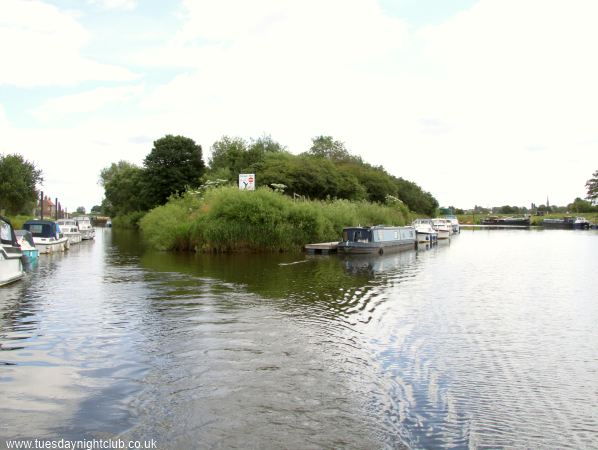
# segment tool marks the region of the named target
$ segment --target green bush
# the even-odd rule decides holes
[[[114,228],[131,229],[137,229],[139,225],[139,221],[143,218],[146,213],[143,211],[134,211],[129,213],[120,215],[112,218],[112,225]]]
[[[300,250],[306,243],[339,240],[344,226],[381,224],[402,225],[411,221],[411,214],[403,204],[396,204],[391,206],[365,202],[353,202],[346,200],[318,201],[297,201],[267,188],[260,188],[255,191],[241,191],[234,187],[223,187],[196,193],[187,193],[180,197],[171,198],[167,204],[153,209],[141,220],[140,225],[143,236],[152,247],[162,250],[191,250],[207,252],[274,251],[287,251]]]

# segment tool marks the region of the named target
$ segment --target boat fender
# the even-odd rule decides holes
[[[380,254],[378,255],[383,255],[384,251],[383,248],[380,248],[378,252]]]

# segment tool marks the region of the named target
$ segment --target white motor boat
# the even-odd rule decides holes
[[[431,219],[420,218],[415,220],[412,224],[416,231],[416,237],[418,243],[433,243],[437,242],[438,237],[438,233],[433,227]]]
[[[452,234],[456,234],[460,233],[460,225],[458,220],[456,216],[452,215],[448,215],[444,217],[449,220],[451,224],[452,230]]]
[[[62,252],[69,249],[70,245],[68,238],[64,236],[59,226],[56,222],[43,220],[30,220],[23,225],[24,229],[29,231],[33,236],[34,243],[40,254],[45,254],[57,252]]]
[[[57,222],[62,232],[68,239],[70,244],[75,244],[80,243],[82,239],[82,235],[79,230],[77,223],[74,219],[61,219],[57,221]]]
[[[6,219],[0,216],[0,286],[5,285],[20,280],[25,274],[23,263],[23,256],[11,223]]]
[[[95,230],[91,224],[90,218],[85,216],[79,216],[74,218],[81,234],[83,240],[91,240],[95,238]]]
[[[432,220],[432,225],[434,229],[438,232],[438,239],[449,239],[452,232],[452,225],[450,220],[442,218],[436,218]]]

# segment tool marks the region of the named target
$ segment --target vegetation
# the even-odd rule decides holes
[[[586,199],[595,204],[598,202],[598,169],[593,174],[591,179],[586,182],[587,194]]]
[[[383,202],[388,195],[401,199],[411,210],[422,214],[433,215],[439,204],[430,193],[424,191],[415,183],[390,175],[381,167],[376,167],[366,163],[359,157],[350,154],[343,143],[328,136],[319,136],[312,139],[312,146],[308,151],[298,155],[291,154],[281,145],[275,142],[269,137],[263,137],[249,143],[242,139],[225,136],[212,145],[212,156],[205,180],[225,179],[234,184],[239,173],[255,173],[258,184],[262,186],[285,185],[287,194],[293,196],[302,196],[312,199],[346,199],[358,201]]]
[[[37,199],[38,193],[36,187],[43,181],[42,172],[33,163],[26,160],[20,155],[16,154],[9,155],[0,155],[0,210],[5,210],[7,214],[12,214],[29,213],[33,208]]]
[[[144,160],[144,168],[125,161],[121,161],[103,169],[100,174],[100,183],[105,189],[105,198],[102,203],[102,213],[112,216],[126,215],[138,211],[146,211],[155,206],[164,204],[171,195],[178,192],[183,193],[188,187],[194,188],[200,185],[200,179],[205,169],[202,154],[201,146],[195,144],[194,140],[181,136],[168,135],[154,142],[154,147]]]
[[[143,235],[152,247],[163,250],[192,250],[206,252],[273,251],[287,251],[300,250],[306,242],[338,241],[344,226],[355,224],[367,225],[382,224],[402,225],[411,222],[413,216],[400,200],[390,198],[385,205],[364,201],[332,200],[311,200],[295,201],[289,197],[265,187],[259,188],[254,192],[241,191],[234,187],[220,187],[172,197],[165,205],[155,208],[141,219],[140,226]]]

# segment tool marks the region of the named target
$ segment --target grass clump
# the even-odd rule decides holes
[[[390,225],[403,225],[411,221],[411,214],[403,204],[384,205],[373,203],[342,200],[316,201],[296,201],[268,188],[261,188],[255,191],[241,191],[234,187],[222,187],[198,193],[187,193],[182,196],[171,198],[167,204],[153,209],[139,222],[142,234],[152,247],[162,250],[192,250],[206,252],[279,251],[299,251],[306,243],[339,240],[344,226],[385,224]]]

